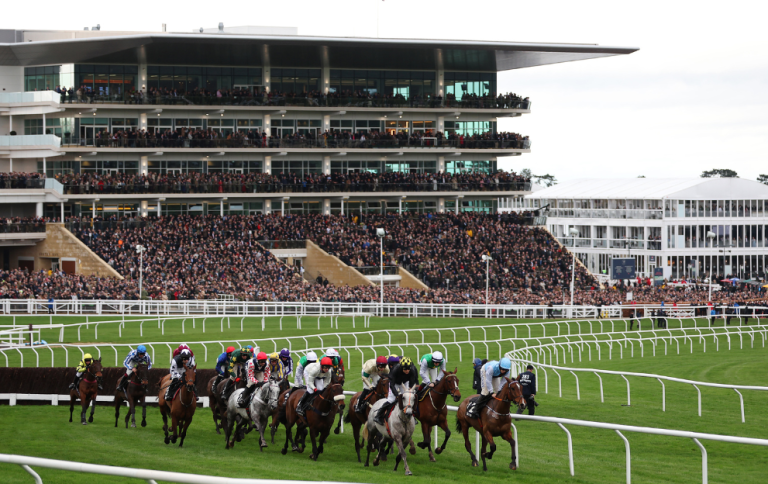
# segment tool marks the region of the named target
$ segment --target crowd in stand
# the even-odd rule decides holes
[[[156,130],[135,129],[119,130],[111,133],[106,129],[95,134],[93,139],[67,138],[63,140],[64,145],[88,143],[100,147],[114,147],[137,148],[149,147],[170,148],[215,148],[219,147],[234,148],[388,148],[411,147],[451,147],[465,149],[531,149],[530,137],[510,132],[489,132],[466,135],[452,131],[446,135],[441,131],[415,131],[409,134],[405,131],[394,132],[388,131],[352,132],[332,129],[316,135],[313,130],[306,132],[296,132],[279,137],[267,137],[266,133],[255,130],[240,130],[224,133],[216,129],[188,128]]]
[[[4,172],[0,174],[0,188],[6,189],[23,188],[39,188],[45,177],[44,174],[37,173],[15,172]]]
[[[571,254],[544,230],[521,224],[529,214],[499,214],[445,213],[410,217],[370,215],[232,216],[170,216],[157,219],[85,220],[73,226],[74,234],[123,276],[123,280],[18,269],[0,273],[1,297],[20,298],[33,297],[123,299],[138,299],[139,258],[135,248],[139,243],[147,247],[143,260],[144,297],[155,299],[200,299],[231,295],[240,300],[271,301],[377,302],[380,296],[378,286],[337,286],[327,283],[316,284],[306,280],[297,268],[282,263],[260,244],[261,240],[311,240],[352,267],[379,266],[379,243],[376,228],[383,228],[388,232],[384,239],[385,265],[398,265],[421,279],[430,290],[385,287],[385,299],[390,302],[451,303],[485,303],[486,268],[482,255],[491,255],[488,274],[491,304],[559,304],[569,300]],[[634,284],[603,288],[577,263],[575,304],[600,306],[625,303],[631,290],[633,302],[706,302],[707,287],[657,287]],[[713,293],[716,302],[744,301],[760,296],[744,287],[729,287]],[[305,274],[312,281],[317,274]]]
[[[497,109],[527,109],[529,99],[513,93],[480,95],[474,94],[464,94],[457,102],[455,94],[448,94],[444,99],[439,95],[413,95],[406,97],[401,94],[387,94],[362,90],[342,90],[326,93],[315,90],[297,93],[275,90],[268,92],[258,89],[213,89],[196,88],[187,92],[177,89],[151,87],[148,91],[133,89],[121,94],[98,94],[86,85],[76,89],[72,87],[57,86],[54,90],[61,95],[61,103],[122,102],[128,104],[198,104],[221,105],[300,105],[311,106],[428,107],[451,107]]]
[[[407,173],[397,172],[385,173],[359,172],[323,174],[318,173],[301,176],[293,173],[270,174],[253,172],[247,173],[177,173],[161,174],[152,171],[146,175],[122,173],[108,174],[89,173],[57,175],[57,180],[64,185],[66,194],[82,194],[183,193],[326,192],[435,191],[504,191],[529,189],[530,179],[511,172],[499,171],[492,174],[486,174],[473,172],[452,174],[440,173]]]

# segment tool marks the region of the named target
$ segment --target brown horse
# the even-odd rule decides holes
[[[280,409],[287,402],[287,398],[291,390],[290,384],[286,376],[281,380],[279,382],[280,394],[278,400],[278,405],[271,414],[271,422],[269,426],[271,433],[271,443],[275,444],[274,437],[278,428],[280,423],[279,418]]]
[[[292,445],[292,450],[300,453],[304,451],[308,427],[313,447],[310,459],[316,460],[323,451],[323,446],[333,424],[337,413],[345,408],[343,388],[335,377],[331,380],[331,384],[315,397],[312,403],[308,408],[304,417],[299,416],[296,412],[297,404],[306,391],[302,389],[295,391],[289,398],[280,415],[280,421],[286,426],[286,438],[284,447],[281,452],[286,455],[289,441]],[[296,439],[292,438],[292,427],[297,424]]]
[[[465,440],[465,447],[471,456],[473,468],[479,465],[472,451],[468,433],[470,426],[482,434],[482,450],[481,455],[483,462],[483,470],[487,472],[486,459],[491,459],[496,449],[493,438],[500,436],[511,444],[511,462],[509,466],[510,470],[516,470],[515,442],[510,431],[511,425],[510,407],[514,403],[521,408],[525,407],[526,401],[523,396],[521,384],[515,380],[505,377],[506,382],[500,390],[480,413],[479,419],[471,418],[466,416],[468,402],[477,396],[470,397],[464,400],[458,408],[456,429],[462,432]],[[486,453],[487,444],[490,444],[490,452]]]
[[[336,383],[341,384],[342,388],[345,383],[345,376],[343,371],[333,370],[333,377]],[[334,434],[339,435],[340,433],[342,422],[344,417],[343,412],[339,412],[339,417],[338,422],[334,430]]]
[[[445,433],[445,438],[441,446],[435,448],[435,453],[440,454],[444,451],[451,434],[447,421],[447,408],[446,401],[449,394],[453,397],[454,402],[459,402],[461,395],[459,388],[459,381],[456,375],[457,368],[452,372],[446,371],[443,378],[432,388],[427,390],[427,396],[418,402],[416,416],[420,422],[423,436],[423,441],[417,445],[422,449],[428,449],[430,462],[436,461],[432,453],[430,433],[432,429],[435,425],[439,426]]]
[[[196,374],[196,367],[191,368],[185,368],[182,376],[184,383],[180,388],[175,398],[170,402],[165,401],[165,392],[170,383],[170,375],[166,375],[161,381],[158,397],[158,403],[162,416],[164,424],[163,429],[165,436],[164,442],[167,444],[171,442],[176,443],[177,437],[177,426],[179,427],[180,441],[179,447],[182,447],[189,425],[190,425],[196,409],[196,396],[195,392]],[[170,412],[172,423],[171,429],[172,437],[169,437],[167,417]]]
[[[98,393],[98,388],[101,383],[102,377],[102,371],[101,358],[94,360],[92,364],[86,369],[79,384],[77,389],[70,390],[70,417],[69,422],[72,423],[72,416],[76,399],[80,399],[81,403],[81,425],[87,425],[85,416],[89,405],[91,405],[91,410],[88,422],[93,423],[96,400]]]
[[[142,408],[142,419],[141,426],[146,428],[146,401],[145,399],[148,388],[148,367],[145,362],[141,362],[132,373],[130,379],[127,390],[123,391],[118,388],[115,392],[115,426],[117,428],[121,405],[123,401],[127,401],[129,405],[129,410],[125,418],[125,425],[128,429],[128,423],[130,418],[132,428],[136,427],[135,417],[136,405],[141,402]]]
[[[358,462],[361,462],[360,449],[364,447],[360,442],[360,429],[367,423],[369,411],[376,402],[387,398],[389,390],[389,377],[385,374],[379,379],[364,408],[365,409],[363,414],[356,412],[355,409],[362,392],[357,393],[350,399],[350,406],[344,419],[345,423],[351,423],[353,429],[353,433],[355,444],[355,448],[358,458]]]

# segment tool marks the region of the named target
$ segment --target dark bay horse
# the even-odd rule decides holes
[[[87,425],[85,416],[89,405],[91,405],[91,410],[88,422],[93,423],[96,400],[98,393],[98,388],[101,383],[102,377],[102,370],[101,357],[97,360],[94,360],[92,364],[87,367],[77,388],[70,390],[70,417],[69,422],[73,422],[72,417],[76,399],[80,399],[81,405],[81,425]]]
[[[216,378],[215,376],[209,380],[207,387],[207,393],[209,397],[209,403],[213,416],[213,420],[215,424],[215,429],[217,434],[221,434],[220,428],[221,429],[225,428],[226,424],[227,401],[223,401],[221,398],[221,394],[229,378],[225,378],[220,381],[216,388],[212,388]],[[241,378],[236,380],[233,391],[245,387],[246,382],[244,378]]]
[[[353,429],[353,433],[358,462],[361,462],[360,449],[363,448],[360,437],[360,430],[367,422],[369,413],[371,408],[376,402],[387,398],[389,390],[389,377],[385,374],[379,379],[364,408],[364,413],[362,414],[355,411],[356,406],[362,392],[358,392],[351,398],[349,409],[343,420],[347,423],[351,423]]]
[[[158,403],[162,416],[164,424],[163,429],[165,436],[164,442],[167,444],[171,442],[175,444],[177,439],[177,425],[179,429],[180,442],[179,447],[182,447],[189,425],[190,425],[196,409],[196,396],[195,392],[196,374],[196,367],[192,368],[185,368],[182,376],[184,383],[180,388],[175,398],[170,402],[165,401],[165,392],[170,382],[170,375],[166,375],[161,381],[158,397]],[[170,414],[172,421],[171,432],[172,436],[169,437],[167,416]]]
[[[428,449],[430,462],[436,461],[432,453],[430,433],[433,427],[437,425],[445,432],[445,438],[441,446],[435,448],[435,453],[440,454],[444,450],[451,435],[447,421],[447,407],[446,402],[448,395],[452,396],[454,402],[458,402],[461,397],[458,378],[456,375],[457,368],[452,372],[446,371],[443,378],[432,388],[427,390],[427,394],[417,405],[416,416],[421,424],[423,439],[421,443],[417,444],[420,449]]]
[[[512,470],[516,470],[515,442],[511,432],[511,421],[510,408],[513,403],[521,408],[525,407],[526,401],[522,393],[522,386],[518,381],[505,377],[506,382],[500,390],[480,413],[479,418],[475,419],[466,416],[468,402],[478,395],[465,399],[459,407],[457,414],[457,420],[456,429],[462,432],[465,440],[465,447],[471,457],[473,468],[478,465],[477,459],[472,450],[468,432],[470,427],[481,433],[482,437],[482,448],[481,455],[483,462],[483,470],[487,472],[486,459],[491,459],[496,448],[493,438],[499,436],[511,444],[511,462],[508,467]],[[486,452],[487,444],[490,444],[490,452]]]
[[[334,381],[342,386],[345,384],[345,376],[343,371],[334,370],[333,375]],[[334,434],[339,435],[340,433],[342,422],[344,417],[343,412],[339,412],[339,417],[338,422],[334,430]]]
[[[309,459],[316,460],[323,451],[323,445],[329,434],[335,420],[336,415],[340,410],[343,414],[344,404],[343,386],[334,377],[326,388],[314,398],[313,402],[307,409],[304,417],[299,416],[296,412],[297,404],[306,391],[305,389],[298,390],[291,394],[280,415],[280,420],[286,428],[286,437],[285,444],[281,452],[286,455],[289,441],[292,445],[292,450],[301,453],[305,447],[305,441],[308,428],[312,443],[312,452]],[[292,436],[292,429],[295,424],[297,426],[295,440]]]
[[[146,428],[146,401],[145,399],[148,388],[148,379],[149,371],[146,362],[141,362],[132,373],[128,385],[127,390],[123,391],[118,388],[115,393],[115,426],[117,428],[121,405],[123,401],[127,401],[129,405],[129,409],[125,419],[125,425],[128,429],[128,423],[130,418],[132,428],[136,427],[135,417],[136,405],[141,402],[142,407],[142,419],[141,426]]]

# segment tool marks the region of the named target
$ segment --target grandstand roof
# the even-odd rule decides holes
[[[700,200],[723,199],[768,199],[768,186],[756,181],[738,178],[670,178],[664,179],[654,178],[605,179],[592,178],[571,180],[527,195],[527,199],[683,199]]]
[[[328,64],[334,68],[371,69],[423,69],[427,66],[441,66],[446,70],[499,71],[633,53],[637,48],[599,46],[594,44],[535,43],[455,40],[396,39],[221,33],[159,33],[76,31],[62,35],[63,31],[6,31],[0,31],[0,39],[9,43],[0,43],[0,65],[23,66],[63,63],[140,63],[167,65],[208,65],[246,66],[262,64],[268,57],[273,67],[281,67],[280,61],[290,60],[292,65],[318,68]],[[370,50],[372,55],[360,55],[362,49]]]

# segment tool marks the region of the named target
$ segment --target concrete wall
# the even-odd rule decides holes
[[[399,269],[399,275],[401,276],[400,287],[412,289],[429,291],[429,287],[425,284],[419,279],[408,271],[401,267]]]
[[[23,92],[24,76],[24,68],[20,66],[0,66],[0,92]],[[23,123],[22,125],[22,132],[23,130]]]
[[[304,260],[305,274],[305,278],[311,280],[315,280],[320,272],[331,283],[335,285],[344,285],[353,286],[364,285],[371,286],[376,285],[354,269],[348,266],[336,257],[330,255],[313,242],[307,239],[306,244],[307,257]]]
[[[11,269],[19,268],[18,257],[34,257],[34,270],[51,269],[51,258],[73,258],[76,262],[76,272],[87,276],[94,275],[102,277],[123,278],[119,273],[92,251],[61,224],[47,223],[46,228],[46,240],[34,246],[16,248],[9,251],[10,265]]]

